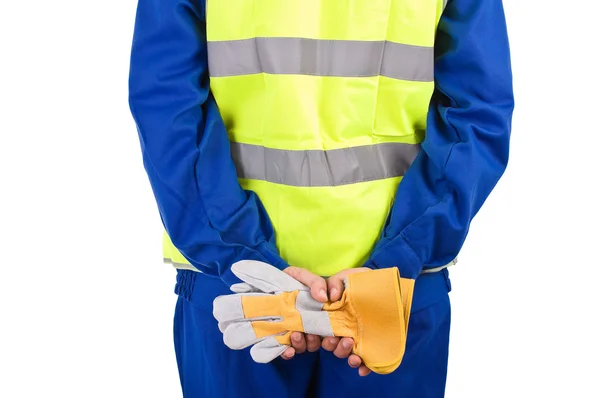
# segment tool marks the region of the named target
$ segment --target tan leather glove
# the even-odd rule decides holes
[[[234,264],[231,271],[246,283],[231,286],[238,293],[217,297],[214,302],[214,315],[224,336],[225,345],[233,349],[242,349],[250,346],[253,359],[258,362],[268,362],[280,355],[291,345],[290,336],[294,331],[325,336],[352,337],[355,342],[352,352],[361,357],[367,367],[377,373],[384,374],[391,373],[400,365],[404,352],[414,285],[414,280],[401,278],[397,267],[350,274],[345,281],[345,290],[340,300],[323,304],[313,299],[307,287],[283,272],[265,263],[248,260]]]

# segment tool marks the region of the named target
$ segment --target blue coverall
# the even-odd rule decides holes
[[[450,315],[448,295],[450,287],[447,270],[417,278],[406,355],[400,368],[391,375],[361,378],[343,361],[324,351],[302,354],[288,362],[277,360],[267,365],[254,364],[246,351],[235,352],[226,349],[211,313],[212,300],[239,280],[229,271],[232,263],[244,259],[262,260],[282,269],[288,266],[276,249],[273,228],[258,197],[239,186],[223,121],[209,89],[204,0],[139,0],[132,50],[130,77],[130,107],[138,128],[144,163],[156,199],[161,219],[168,234],[179,237],[178,249],[202,274],[178,269],[176,291],[179,295],[175,317],[175,344],[184,397],[281,397],[312,396],[442,397],[445,383]],[[501,0],[449,0],[440,22],[435,47],[435,89],[430,106],[426,135],[421,151],[399,185],[395,201],[380,240],[364,267],[377,268],[393,266],[411,250],[428,268],[447,264],[460,252],[471,221],[507,167],[511,119],[514,103],[507,31]],[[231,221],[226,230],[207,221],[209,212],[224,212]]]

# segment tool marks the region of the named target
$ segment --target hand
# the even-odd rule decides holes
[[[328,300],[327,291],[327,284],[325,279],[304,269],[295,267],[287,267],[284,272],[310,288],[311,296],[316,300],[323,303]],[[280,356],[284,359],[288,360],[294,357],[296,353],[300,354],[306,351],[313,352],[317,351],[321,345],[321,337],[316,335],[293,332],[291,336],[292,345]]]
[[[326,350],[334,353],[335,356],[339,358],[348,358],[348,364],[353,368],[358,368],[359,376],[366,376],[372,371],[362,364],[362,359],[357,355],[351,353],[354,343],[354,339],[345,337],[341,339],[338,337],[326,337],[322,343],[322,347]],[[329,297],[331,301],[338,301],[342,296],[344,288],[344,280],[348,274],[370,271],[370,268],[350,268],[342,271],[328,278],[327,285],[329,293]]]

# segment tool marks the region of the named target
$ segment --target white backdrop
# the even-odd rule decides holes
[[[161,263],[161,227],[153,196],[143,168],[137,135],[127,104],[127,74],[136,0],[73,1],[1,1],[0,6],[0,245],[3,263],[0,269],[0,397],[181,397],[171,335],[174,301],[174,270]],[[458,265],[451,270],[453,314],[447,398],[537,397],[600,397],[598,375],[600,354],[599,189],[600,134],[598,21],[590,0],[573,0],[567,3],[554,0],[505,0],[512,48],[516,102],[510,168],[476,218]]]

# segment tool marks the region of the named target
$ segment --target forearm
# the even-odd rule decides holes
[[[430,105],[426,135],[421,152],[400,183],[392,210],[382,238],[366,265],[372,268],[393,266],[406,267],[405,273],[417,275],[424,266],[440,266],[451,262],[458,254],[466,238],[470,223],[502,175],[507,165],[513,103],[512,80],[508,41],[501,0],[450,0],[440,22],[436,44],[435,91]]]
[[[173,243],[189,262],[200,270],[229,279],[229,268],[233,262],[243,259],[255,259],[265,261],[284,269],[286,265],[277,252],[274,242],[274,232],[265,210],[255,194],[243,190],[237,181],[236,171],[230,153],[230,145],[225,127],[209,87],[203,2],[185,0],[139,0],[131,57],[130,78],[130,105],[138,130],[146,170],[156,199],[163,224]]]

